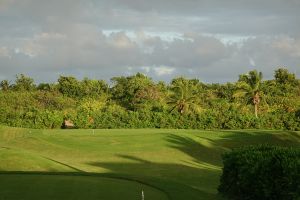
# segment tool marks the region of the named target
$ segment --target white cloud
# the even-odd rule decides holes
[[[147,73],[149,73],[151,69],[149,66],[144,66],[140,68]]]
[[[293,57],[298,57],[300,60],[300,38],[294,39],[296,38],[286,37],[279,37],[278,39],[273,41],[271,45],[272,47],[273,48],[280,52],[280,54],[287,54],[292,56]]]
[[[175,68],[163,66],[159,66],[161,67],[154,67],[153,69],[156,75],[160,76],[169,75],[173,74],[173,73],[175,70]]]
[[[124,32],[119,32],[115,33],[112,33],[107,37],[111,39],[110,40],[111,44],[117,48],[122,49],[127,49],[134,48],[135,44],[130,39]]]
[[[251,58],[249,58],[249,62],[251,66],[256,66],[256,65],[255,61]]]

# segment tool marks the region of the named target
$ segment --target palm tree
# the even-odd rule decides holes
[[[177,78],[179,79],[174,79],[172,82],[170,99],[168,102],[172,107],[171,112],[175,109],[181,114],[185,113],[192,110],[195,111],[199,111],[201,107],[197,104],[197,100],[195,84],[192,80],[187,80],[183,78]]]
[[[247,99],[247,101],[251,101],[254,106],[254,109],[255,115],[258,119],[258,107],[260,102],[261,96],[261,90],[262,74],[260,71],[259,74],[256,70],[252,70],[254,71],[251,71],[247,74],[240,75],[239,80],[237,84],[238,89],[234,94],[233,96],[236,97],[243,97]]]

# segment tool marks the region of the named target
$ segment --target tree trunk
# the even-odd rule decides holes
[[[260,97],[258,92],[257,91],[253,97],[253,102],[255,111],[255,115],[257,119],[258,117],[258,106],[260,102]]]
[[[180,104],[178,109],[178,113],[179,111],[181,115],[182,114],[184,113],[184,105],[182,104]]]
[[[255,115],[257,119],[258,117],[258,104],[254,104],[255,111]]]

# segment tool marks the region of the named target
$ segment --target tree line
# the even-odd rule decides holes
[[[168,83],[162,81],[156,82],[149,77],[140,73],[130,76],[113,77],[110,85],[102,80],[94,80],[86,78],[79,80],[71,76],[59,76],[57,83],[43,83],[35,84],[33,79],[23,74],[16,75],[16,80],[12,83],[7,80],[2,80],[0,84],[0,123],[11,126],[35,128],[60,128],[64,120],[71,120],[77,128],[180,128],[203,129],[250,129],[254,128],[300,130],[300,81],[295,75],[284,68],[280,68],[275,71],[273,80],[263,80],[263,74],[255,70],[240,75],[237,82],[220,84],[216,83],[210,84],[204,83],[197,79],[189,79],[182,77],[175,78]]]

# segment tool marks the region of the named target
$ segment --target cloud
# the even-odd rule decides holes
[[[249,62],[251,66],[255,67],[256,65],[255,60],[254,62],[253,58],[249,58]]]
[[[295,73],[300,61],[300,26],[296,26],[300,18],[300,3],[296,0],[285,0],[243,1],[231,0],[225,1],[209,0],[162,0],[145,1],[141,0],[104,0],[100,1],[68,0],[25,0],[21,1],[9,0],[0,0],[0,68],[2,77],[11,79],[18,73],[24,73],[32,76],[39,81],[55,81],[60,74],[69,74],[80,78],[87,76],[92,78],[107,79],[113,76],[124,75],[141,71],[157,79],[167,80],[173,76],[180,75],[197,78],[209,82],[222,82],[235,80],[238,74],[246,72],[255,68],[264,72],[266,78],[272,78],[274,69],[279,66],[286,66]]]
[[[46,79],[50,77],[52,81],[57,78],[59,73],[68,74],[73,74],[78,77],[89,76],[93,75],[97,78],[106,78],[119,75],[128,74],[130,66],[130,74],[140,71],[144,71],[148,75],[160,77],[172,77],[169,75],[185,75],[189,77],[197,77],[205,81],[227,81],[232,80],[240,74],[252,69],[252,67],[256,67],[266,73],[268,78],[271,78],[274,69],[279,66],[287,66],[294,70],[300,58],[298,42],[299,44],[299,39],[295,39],[288,37],[261,37],[251,38],[238,45],[232,44],[225,45],[220,39],[195,33],[189,33],[182,35],[181,39],[176,39],[172,41],[165,41],[157,37],[145,36],[138,40],[140,32],[133,39],[124,32],[113,33],[109,35],[105,35],[94,27],[75,27],[76,32],[71,31],[67,34],[55,33],[43,33],[21,40],[19,45],[9,47],[15,51],[11,53],[7,47],[1,48],[0,55],[10,56],[11,60],[0,60],[1,67],[1,71],[17,73],[23,73],[25,68],[34,75],[44,79],[41,75],[44,71],[53,72],[51,75],[45,73]],[[150,53],[144,49],[152,49]],[[10,66],[15,66],[12,71]]]
[[[0,47],[0,57],[6,57],[11,58],[11,56],[10,52],[7,47],[3,46],[5,47]]]
[[[159,66],[161,67],[154,67],[153,69],[155,73],[159,76],[169,75],[173,74],[173,73],[175,70],[175,68],[168,67],[164,66]]]
[[[149,73],[151,69],[149,66],[144,66],[140,68],[147,73]]]
[[[57,31],[72,23],[88,23],[99,26],[103,29],[121,29],[126,30],[131,29],[141,29],[149,31],[153,30],[164,31],[184,32],[189,31],[208,33],[218,33],[238,35],[273,34],[285,33],[290,34],[299,33],[300,27],[294,25],[299,21],[299,15],[300,3],[296,0],[266,0],[262,1],[256,0],[251,1],[243,0],[229,0],[225,1],[213,0],[162,0],[155,0],[151,1],[139,0],[103,0],[99,1],[69,0],[54,0],[50,1],[42,0],[32,0],[14,1],[4,0],[4,10],[2,16],[10,18],[10,24],[6,26],[12,27],[17,23],[43,29],[43,31]],[[29,26],[23,26],[24,29]]]

